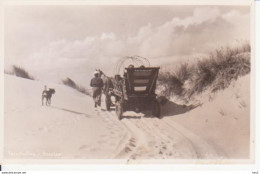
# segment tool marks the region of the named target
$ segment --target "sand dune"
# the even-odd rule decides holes
[[[5,107],[4,158],[9,159],[113,159],[137,160],[150,159],[216,159],[249,158],[249,134],[250,102],[249,75],[241,78],[227,89],[218,93],[210,100],[204,99],[203,104],[197,107],[191,106],[181,105],[172,101],[168,102],[162,109],[163,119],[151,117],[149,113],[141,114],[130,112],[124,114],[125,118],[120,121],[116,118],[114,111],[106,111],[103,101],[101,109],[95,109],[91,98],[63,85],[53,84],[47,84],[48,87],[55,88],[56,92],[53,97],[51,106],[41,106],[41,93],[45,84],[42,82],[28,80],[8,75],[5,75]]]

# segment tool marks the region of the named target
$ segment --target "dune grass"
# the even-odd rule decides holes
[[[84,94],[91,96],[90,92],[85,88],[84,87],[77,84],[70,78],[66,77],[68,78],[63,79],[62,82],[63,84],[72,88]]]
[[[5,74],[14,75],[18,77],[24,78],[26,79],[35,80],[34,77],[29,74],[28,71],[21,67],[14,65],[12,66],[12,70],[8,71],[9,70],[4,70],[4,72]]]
[[[186,63],[182,64],[177,68],[169,71],[160,72],[158,79],[158,85],[163,86],[162,94],[166,96],[170,96],[174,95],[183,98],[190,98],[195,95],[200,93],[209,88],[213,92],[223,89],[227,88],[230,84],[232,80],[235,80],[239,77],[250,73],[250,53],[251,49],[249,44],[245,44],[239,47],[233,48],[227,47],[218,49],[211,53],[208,57],[201,59],[195,63],[190,65]]]

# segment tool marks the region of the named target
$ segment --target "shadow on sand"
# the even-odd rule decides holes
[[[175,103],[171,101],[167,101],[167,102],[165,105],[161,106],[161,117],[167,117],[180,115],[188,112],[198,107],[199,106],[201,106],[201,104],[195,105],[180,105]],[[57,107],[55,106],[50,106],[51,108],[60,110],[72,113],[78,115],[83,115],[86,117],[92,117],[92,116],[85,113],[80,112],[69,109]],[[124,114],[123,119],[141,119],[142,116],[135,116],[125,115]],[[152,115],[149,111],[148,113],[144,112],[144,116],[142,117],[149,118],[155,118],[157,117],[153,116]],[[113,112],[116,109],[112,107],[112,108],[109,110]],[[108,111],[106,110],[102,108],[101,111]]]
[[[201,106],[201,104],[193,105],[183,105],[177,104],[171,101],[167,101],[167,103],[163,105],[161,105],[161,118],[166,117],[175,116],[179,115],[184,114],[200,106]],[[140,113],[144,114],[143,116],[139,116],[137,112],[137,114],[136,116],[126,115],[122,116],[123,119],[141,119],[142,117],[147,118],[158,118],[154,116],[153,116],[151,112],[152,111],[145,111]]]
[[[165,117],[174,116],[186,113],[200,106],[201,106],[201,104],[195,105],[180,105],[175,103],[171,101],[169,101],[163,106],[161,106],[161,111],[162,117]]]
[[[107,112],[115,111],[115,108],[110,108],[110,110],[108,110],[101,108],[101,111],[109,111]]]
[[[83,113],[68,109],[64,108],[54,107],[56,106],[50,106],[51,108],[64,111],[72,113],[78,115],[83,115],[87,117],[92,117],[90,115]]]
[[[122,119],[141,119],[141,116],[122,116]]]

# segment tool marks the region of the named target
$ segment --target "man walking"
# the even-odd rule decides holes
[[[100,72],[96,71],[94,73],[94,78],[91,79],[90,87],[91,85],[93,92],[93,98],[95,105],[94,105],[95,107],[100,106],[101,106],[101,97],[103,84],[103,80],[99,77],[99,73]]]

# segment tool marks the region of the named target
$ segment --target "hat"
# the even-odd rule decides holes
[[[99,74],[98,70],[97,72],[96,70],[94,73],[95,76],[95,74]]]

